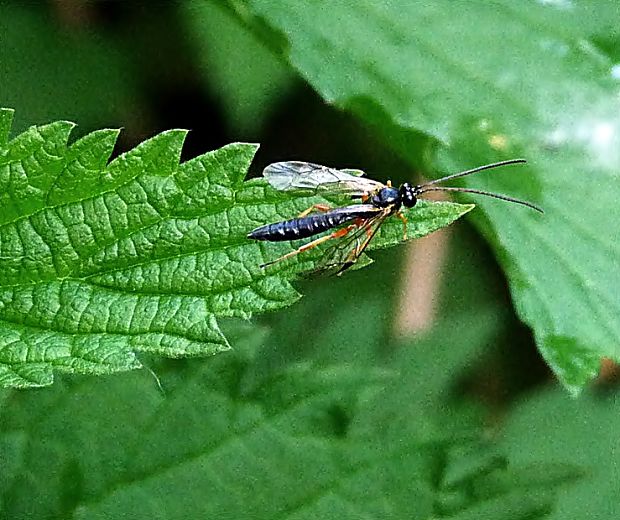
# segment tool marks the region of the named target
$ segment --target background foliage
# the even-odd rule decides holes
[[[246,325],[232,320],[222,325],[233,350],[208,359],[173,361],[139,357],[160,378],[162,390],[147,370],[98,379],[63,375],[50,390],[0,393],[0,509],[7,518],[187,517],[482,518],[618,518],[618,403],[613,365],[577,399],[568,398],[597,373],[603,356],[617,359],[620,342],[619,238],[615,208],[620,192],[618,75],[620,15],[614,2],[455,2],[219,2],[195,1],[154,4],[110,2],[3,3],[0,7],[2,43],[0,105],[17,109],[12,134],[58,119],[78,121],[72,140],[102,126],[124,127],[112,157],[169,128],[191,128],[180,155],[183,161],[238,140],[262,143],[250,170],[255,175],[269,162],[293,158],[366,170],[371,176],[400,182],[514,156],[528,157],[529,167],[470,178],[466,184],[532,199],[545,207],[545,217],[494,201],[478,200],[469,224],[458,221],[444,237],[408,253],[402,247],[375,253],[375,265],[339,279],[298,282],[303,301]],[[426,316],[413,325],[407,311]]]

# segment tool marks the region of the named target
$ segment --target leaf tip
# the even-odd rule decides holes
[[[463,204],[459,205],[462,206],[462,210],[461,215],[464,215],[468,213],[473,210],[476,206],[476,204],[471,203],[469,204]]]
[[[538,343],[541,353],[560,381],[562,385],[572,397],[578,397],[586,384],[598,375],[600,368],[601,354],[589,348],[584,347],[576,338],[552,334],[542,338]]]

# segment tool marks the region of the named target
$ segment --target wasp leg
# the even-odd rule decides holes
[[[358,236],[355,237],[355,246],[351,252],[347,255],[347,259],[346,264],[350,265],[354,264],[356,259],[361,253],[372,238],[373,234],[371,227],[367,223],[360,221],[356,223],[357,227],[364,230],[366,233],[366,237],[363,242],[360,242],[360,237]]]
[[[333,208],[325,204],[314,204],[314,205],[305,210],[298,215],[298,219],[306,216],[315,210],[322,212],[326,212]]]
[[[361,227],[363,228],[366,234],[366,238],[361,242],[359,241],[359,237],[356,239],[355,248],[351,251],[347,257],[346,265],[349,267],[355,263],[366,247],[371,240],[374,234],[371,227],[367,224],[363,224]]]
[[[313,248],[329,240],[342,237],[349,233],[353,229],[357,227],[356,225],[349,225],[330,234],[314,240],[272,261],[263,264],[259,267],[264,268],[297,255],[298,254]]]
[[[372,233],[371,226],[369,226],[369,221],[362,219],[356,219],[355,224],[356,228],[364,230],[366,234],[366,238],[365,238],[363,243],[367,243],[372,237]],[[355,247],[353,251],[353,257],[357,258],[361,249],[362,244],[360,241],[360,237],[356,235],[355,243]],[[348,255],[351,256],[351,253]]]
[[[403,240],[407,240],[407,224],[408,220],[407,219],[401,211],[397,211],[396,215],[403,223]]]
[[[345,271],[355,264],[357,260],[368,244],[374,235],[370,221],[357,221],[355,227],[365,230],[366,236],[362,242],[359,241],[359,236],[356,237],[356,243],[354,248],[347,256],[341,267],[333,274],[340,276]]]

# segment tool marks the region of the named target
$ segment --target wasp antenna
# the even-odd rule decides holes
[[[432,180],[420,186],[421,187],[429,186],[444,182],[445,181],[457,178],[466,176],[482,171],[496,168],[509,165],[516,164],[522,164],[527,162],[524,158],[517,158],[498,162],[485,165],[453,174],[443,177],[438,179]]]
[[[544,214],[544,210],[538,206],[529,202],[503,195],[481,190],[456,187],[433,187],[424,188],[418,193],[420,194],[431,191],[442,191],[463,192],[483,195],[498,199],[523,205]]]

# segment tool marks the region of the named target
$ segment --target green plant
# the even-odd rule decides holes
[[[0,164],[8,181],[2,199],[2,289],[0,385],[21,387],[51,384],[52,369],[81,373],[107,373],[141,367],[134,354],[136,350],[175,357],[213,354],[230,348],[216,321],[222,317],[250,318],[254,313],[278,309],[297,300],[298,294],[288,281],[297,273],[315,268],[318,251],[265,271],[259,267],[267,255],[276,255],[290,245],[261,245],[246,239],[246,233],[258,224],[289,218],[321,199],[305,197],[291,197],[266,187],[264,180],[242,182],[257,147],[250,144],[234,144],[178,164],[186,131],[169,131],[152,138],[107,164],[117,137],[117,130],[100,130],[87,135],[70,145],[66,144],[73,125],[65,121],[32,128],[7,142],[12,110],[0,110],[0,135],[4,135]],[[417,238],[445,226],[472,208],[452,203],[425,203],[406,213],[411,221],[409,238]],[[400,227],[394,221],[384,226],[373,247],[395,244],[403,237]]]
[[[620,359],[618,235],[614,208],[619,197],[620,137],[617,101],[620,28],[615,1],[471,2],[188,0],[143,8],[134,3],[5,3],[0,8],[3,50],[0,104],[8,108],[0,114],[0,382],[11,389],[0,389],[0,517],[13,518],[487,518],[616,519],[618,394],[613,367],[592,385],[602,357]],[[295,215],[319,199],[274,192],[256,175],[269,162],[296,159],[365,170],[374,179],[412,182],[511,157],[526,157],[529,165],[463,179],[462,185],[514,195],[542,205],[546,215],[483,198],[463,198],[478,205],[424,203],[409,212],[411,238],[448,226],[434,242],[413,240],[410,247],[386,247],[403,241],[401,222],[390,218],[370,254],[376,263],[337,278],[305,278],[323,254],[318,249],[264,271],[257,266],[292,247],[248,241],[244,236],[252,227]],[[416,330],[401,325],[407,310],[427,316]]]
[[[579,42],[597,41],[615,12],[614,2],[603,2],[592,11],[584,3],[569,9],[553,9],[540,3],[524,11],[508,1],[451,7],[425,2],[362,2],[355,5],[321,1],[304,4],[251,0],[241,3],[229,1],[230,8],[254,30],[330,103],[353,112],[368,122],[405,157],[410,158],[411,144],[428,136],[441,167],[454,172],[461,165],[488,162],[490,157],[525,156],[532,162],[527,181],[499,175],[489,179],[489,186],[514,193],[518,187],[546,209],[546,218],[510,210],[486,200],[479,202],[487,217],[475,216],[476,224],[490,241],[507,275],[518,314],[533,329],[541,352],[563,384],[575,392],[596,374],[601,356],[620,358],[616,346],[620,344],[620,304],[616,289],[620,284],[620,271],[616,267],[619,240],[601,234],[602,229],[616,227],[609,209],[620,196],[617,174],[620,161],[617,152],[616,82],[610,75],[614,58]],[[466,185],[480,185],[478,180],[469,179]],[[567,99],[574,102],[567,111]]]

